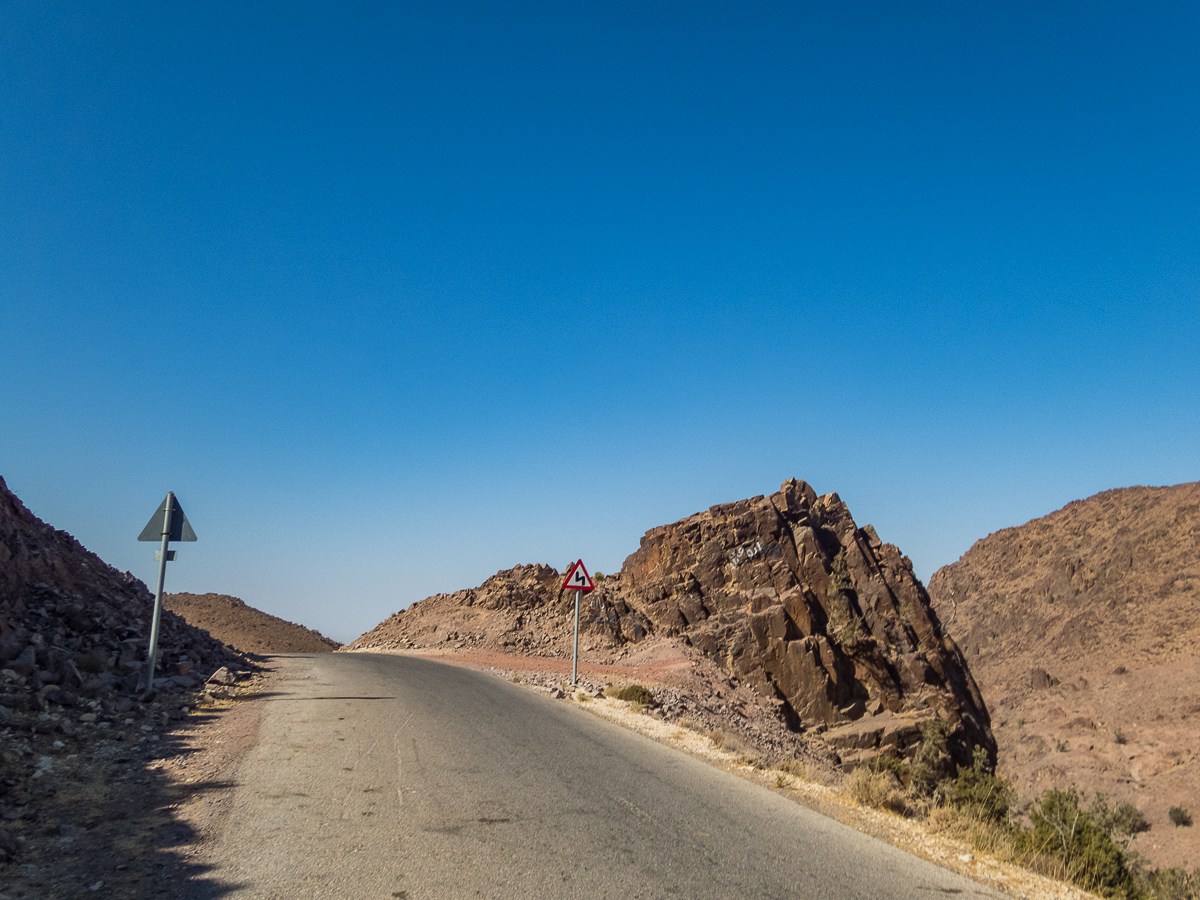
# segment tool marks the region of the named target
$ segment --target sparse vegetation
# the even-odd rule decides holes
[[[1008,781],[997,776],[989,765],[986,751],[977,745],[974,749],[972,766],[960,769],[956,778],[946,791],[946,798],[951,805],[985,822],[1002,825],[1008,821],[1009,812],[1016,799],[1016,792]]]
[[[1014,844],[1017,850],[1031,857],[1047,857],[1061,863],[1065,878],[1083,888],[1111,898],[1137,898],[1138,892],[1124,853],[1114,842],[1110,834],[1086,811],[1080,808],[1078,792],[1073,787],[1067,790],[1047,790],[1028,812],[1033,828],[1016,832]]]
[[[1129,845],[1136,834],[1150,830],[1150,825],[1142,812],[1129,802],[1122,802],[1110,808],[1108,795],[1097,792],[1087,812],[1114,840],[1123,841],[1123,849],[1128,849]]]
[[[629,702],[639,707],[654,705],[654,697],[650,690],[644,686],[636,683],[618,688],[612,685],[605,689],[605,694],[616,699]]]
[[[852,799],[863,805],[903,814],[908,811],[909,805],[902,785],[895,772],[888,769],[876,769],[869,767],[863,767],[854,771],[848,784],[848,792]]]
[[[1182,869],[1147,872],[1141,866],[1138,855],[1129,849],[1134,836],[1151,828],[1144,815],[1130,802],[1113,803],[1107,795],[1097,794],[1085,809],[1075,788],[1047,791],[1025,811],[1033,827],[1024,826],[1012,816],[1017,796],[1010,782],[996,775],[983,748],[975,747],[972,765],[955,769],[947,751],[952,728],[947,720],[935,719],[924,726],[922,742],[911,761],[883,756],[852,774],[845,786],[846,793],[859,804],[924,819],[931,830],[969,841],[975,849],[1014,862],[1040,874],[1070,882],[1106,897],[1121,900],[1199,900],[1197,875]],[[793,761],[785,761],[774,768],[791,774]]]
[[[775,767],[782,772],[807,780],[809,774],[808,769],[803,761],[794,757],[789,757],[779,762]]]
[[[1190,827],[1192,824],[1192,818],[1188,810],[1180,806],[1174,806],[1169,811],[1169,816],[1171,823],[1177,827]]]
[[[1114,733],[1114,742],[1119,745],[1123,745],[1127,743],[1127,739],[1122,729],[1117,728]]]
[[[852,608],[850,597],[853,587],[846,562],[844,549],[840,549],[832,561],[832,574],[827,589],[827,596],[829,608],[828,634],[841,644],[852,647],[866,640],[867,634],[863,624]]]

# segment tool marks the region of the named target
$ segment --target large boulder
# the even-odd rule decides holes
[[[860,529],[836,493],[818,497],[808,483],[786,480],[777,494],[721,505],[646,533],[639,549],[626,560],[620,574],[623,597],[630,607],[644,615],[656,633],[679,636],[714,659],[731,675],[777,703],[781,713],[793,726],[833,729],[871,717],[915,723],[938,716],[952,724],[951,751],[957,760],[967,764],[974,744],[995,753],[988,712],[960,652],[931,609],[929,598],[908,560],[894,545],[883,543],[870,525]],[[879,750],[885,734],[897,753],[912,753],[920,739],[919,728],[884,728],[858,728],[855,734],[879,736],[874,748],[860,746],[862,737],[853,740],[855,750]]]

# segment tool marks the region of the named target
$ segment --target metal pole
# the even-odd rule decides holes
[[[169,492],[166,501],[160,555],[160,563],[148,652],[148,663],[145,694],[149,695],[153,689],[161,608],[172,520],[172,512],[174,497],[173,492]]]
[[[575,619],[572,682],[573,687],[577,685],[578,654],[579,648],[579,628],[580,606],[580,590],[575,590]]]

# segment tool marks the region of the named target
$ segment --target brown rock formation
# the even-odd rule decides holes
[[[226,645],[241,652],[254,654],[329,652],[338,649],[341,645],[316,631],[263,612],[248,605],[239,598],[227,595],[208,593],[201,595],[186,593],[165,594],[163,601],[164,607],[183,618],[190,624],[205,630]]]
[[[958,639],[995,718],[1000,770],[1026,797],[1074,784],[1086,794],[1101,791],[1140,807],[1153,827],[1133,841],[1133,848],[1160,866],[1200,860],[1200,829],[1172,827],[1167,814],[1171,805],[1200,810],[1200,657],[1200,482],[1169,487],[1134,487],[1103,492],[1018,527],[1001,530],[977,542],[958,562],[940,569],[929,582],[934,608]]]
[[[793,728],[820,731],[851,765],[884,752],[906,754],[916,749],[922,724],[939,715],[953,723],[952,749],[958,762],[969,763],[972,744],[994,752],[987,711],[959,653],[930,610],[927,595],[898,548],[881,542],[870,525],[860,530],[835,493],[819,498],[807,484],[790,479],[776,495],[722,505],[648,533],[617,575],[597,580],[597,590],[584,597],[581,643],[596,661],[612,662],[626,646],[649,636],[672,638],[699,649],[731,678],[774,704],[777,714]],[[450,647],[485,648],[558,657],[570,656],[574,597],[560,588],[564,576],[548,566],[519,566],[491,577],[481,587],[428,598],[398,613],[352,643],[349,649]]]
[[[778,703],[781,713],[795,725],[828,726],[827,740],[848,751],[877,751],[883,744],[908,753],[919,739],[919,724],[937,715],[955,725],[955,756],[965,764],[974,743],[993,750],[987,710],[955,644],[942,630],[910,563],[894,545],[882,543],[871,526],[860,529],[836,493],[818,497],[806,483],[790,479],[773,495],[713,507],[674,524],[650,530],[622,568],[622,595],[630,607],[642,613],[657,633],[676,634],[717,660],[728,673]],[[864,719],[877,720],[878,727],[844,727]]]

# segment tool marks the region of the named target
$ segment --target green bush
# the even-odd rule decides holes
[[[852,579],[849,575],[844,548],[839,550],[831,564],[831,577],[827,588],[828,610],[828,634],[842,645],[853,648],[867,639],[868,635],[859,618],[855,615],[851,606],[849,594],[853,589]]]
[[[1130,803],[1122,802],[1110,809],[1108,795],[1101,793],[1097,793],[1088,809],[1089,816],[1114,839],[1123,839],[1126,848],[1135,835],[1150,830],[1150,825],[1143,813]]]
[[[1016,794],[1010,782],[997,776],[989,766],[987,753],[982,747],[976,746],[973,753],[973,764],[969,767],[960,767],[957,777],[947,792],[947,799],[951,804],[984,820],[999,824],[1007,822],[1010,810],[1016,798]]]
[[[1190,827],[1192,824],[1192,818],[1188,810],[1180,806],[1174,806],[1169,811],[1169,817],[1171,822],[1177,827]]]
[[[922,726],[922,742],[911,764],[909,788],[911,793],[920,798],[929,798],[933,796],[940,783],[952,774],[952,761],[948,751],[948,739],[951,732],[951,725],[946,719],[936,718]]]
[[[1083,888],[1110,898],[1137,899],[1138,892],[1124,855],[1105,829],[1080,807],[1077,790],[1073,787],[1065,791],[1048,789],[1028,813],[1034,828],[1016,834],[1015,847],[1022,852],[1053,857],[1061,861],[1068,879]]]
[[[1142,876],[1140,886],[1142,894],[1148,900],[1200,900],[1200,869],[1195,869],[1190,873],[1183,867],[1156,870]]]

